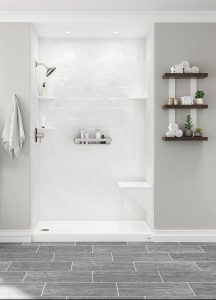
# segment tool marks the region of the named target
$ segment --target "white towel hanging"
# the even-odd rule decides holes
[[[17,157],[19,156],[22,148],[22,145],[25,139],[25,135],[22,118],[19,107],[18,100],[16,95],[14,95],[11,101],[10,106],[10,112],[8,117],[5,123],[4,129],[2,135],[3,142],[4,147],[9,154],[12,159],[13,156]]]

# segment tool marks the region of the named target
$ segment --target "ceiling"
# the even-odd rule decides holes
[[[41,37],[65,38],[78,37],[145,37],[153,23],[160,22],[216,22],[216,0],[0,0],[0,22],[31,22],[34,26],[37,34]]]
[[[209,11],[216,10],[216,0],[0,0],[0,10],[13,11]]]

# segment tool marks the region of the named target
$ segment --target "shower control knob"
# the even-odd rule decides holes
[[[44,138],[44,133],[39,133],[37,128],[35,128],[34,135],[34,139],[37,144],[38,140],[40,141],[41,144],[41,139]]]

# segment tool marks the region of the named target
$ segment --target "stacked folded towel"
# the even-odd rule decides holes
[[[194,100],[192,96],[184,96],[182,97],[181,98],[181,104],[186,105],[192,105],[193,104],[193,100]]]
[[[178,124],[174,123],[170,123],[172,124],[169,124],[168,129],[169,129],[166,133],[166,137],[182,137],[183,133],[183,131],[179,129]]]

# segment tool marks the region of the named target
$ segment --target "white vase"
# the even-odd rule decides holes
[[[196,98],[196,104],[199,105],[203,104],[203,98]]]

